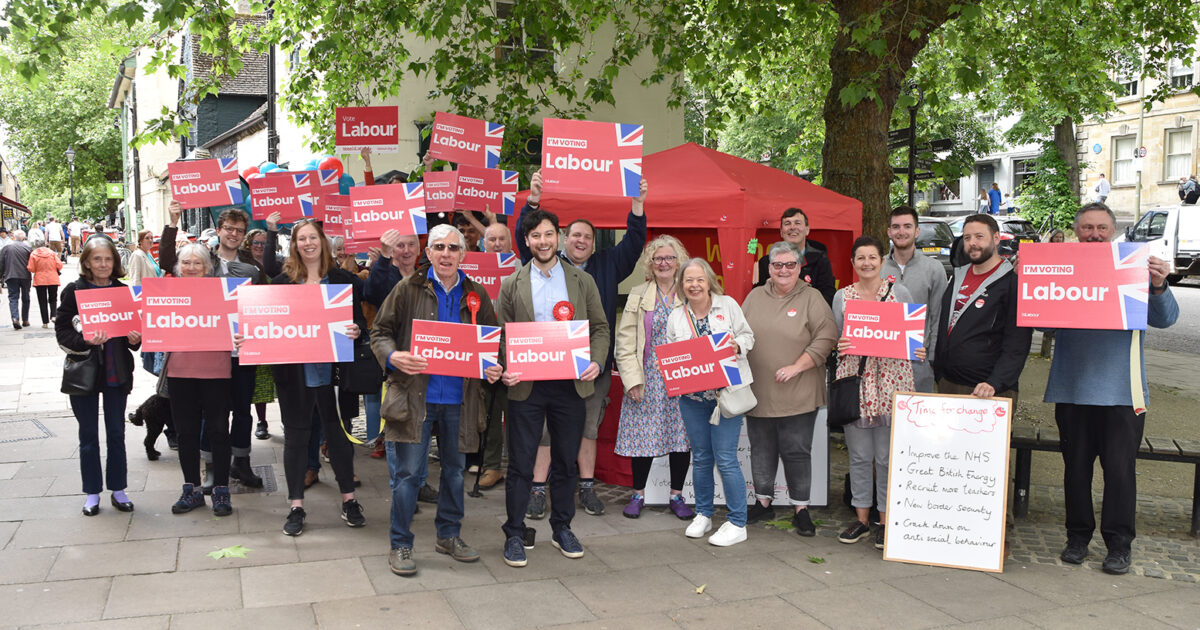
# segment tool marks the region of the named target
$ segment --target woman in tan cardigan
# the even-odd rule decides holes
[[[614,452],[619,455],[632,457],[634,493],[623,513],[627,518],[638,518],[644,506],[644,490],[654,458],[669,453],[671,473],[671,510],[679,519],[691,519],[695,512],[683,501],[682,490],[690,463],[689,445],[677,398],[668,398],[654,347],[667,342],[667,321],[672,311],[683,304],[682,294],[677,289],[677,273],[680,265],[688,260],[686,250],[676,238],[664,234],[652,240],[645,248],[640,262],[648,282],[632,288],[617,329],[614,357],[625,388]]]

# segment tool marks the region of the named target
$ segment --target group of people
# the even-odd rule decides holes
[[[47,328],[56,320],[60,280],[59,273],[63,267],[62,257],[48,246],[46,241],[41,238],[28,239],[25,231],[18,229],[13,231],[11,239],[6,229],[0,227],[0,277],[8,291],[10,313],[14,331],[30,327],[31,288],[37,297],[42,327]]]
[[[468,456],[478,463],[483,488],[505,483],[504,562],[525,567],[536,537],[525,521],[550,516],[551,544],[569,559],[586,553],[572,527],[577,502],[591,515],[607,509],[595,491],[596,441],[616,367],[623,387],[615,453],[632,458],[632,491],[622,516],[638,519],[645,507],[645,491],[654,459],[667,456],[670,472],[669,512],[687,523],[684,534],[722,547],[746,541],[748,523],[775,519],[777,464],[782,461],[791,523],[801,536],[816,535],[809,509],[814,425],[827,396],[827,362],[838,355],[834,377],[861,374],[859,419],[845,426],[854,519],[837,538],[849,544],[874,534],[875,547],[883,548],[892,394],[901,390],[1015,398],[1033,331],[1016,326],[1017,269],[998,254],[999,227],[988,214],[971,215],[964,223],[963,246],[969,260],[948,281],[941,265],[915,248],[919,218],[908,206],[892,210],[887,231],[891,247],[868,235],[854,241],[849,258],[858,280],[837,290],[827,250],[809,237],[809,217],[796,207],[782,213],[779,241],[760,262],[758,284],[741,303],[724,294],[714,269],[668,234],[647,241],[644,179],[620,243],[596,252],[596,228],[584,218],[560,226],[557,214],[541,206],[542,176],[537,172],[513,232],[493,215],[433,226],[422,249],[419,237],[386,232],[363,270],[318,221],[294,223],[287,256],[277,259],[278,214],[267,218],[267,230],[246,232],[249,218],[236,209],[220,214],[216,252],[191,243],[150,255],[153,237],[142,232],[128,272],[131,282],[158,275],[251,277],[252,282],[352,284],[355,304],[350,336],[366,339],[379,365],[384,393],[363,395],[368,424],[381,421],[391,489],[389,567],[396,575],[415,575],[413,518],[426,487],[431,437],[437,433],[440,468],[434,549],[464,563],[480,556],[461,536]],[[293,537],[305,531],[304,489],[316,481],[312,464],[320,430],[341,496],[341,516],[350,527],[364,526],[346,420],[359,412],[345,364],[239,365],[236,348],[231,352],[173,352],[154,361],[161,395],[169,397],[184,483],[173,513],[204,507],[207,492],[217,517],[232,513],[229,479],[261,485],[248,463],[253,407],[264,389],[280,401],[289,510],[282,530]],[[1130,363],[1141,360],[1140,340],[1127,331],[1061,331],[1047,391],[1063,435],[1068,539],[1063,561],[1081,562],[1095,526],[1090,497],[1091,463],[1099,455],[1106,471],[1106,504],[1101,529],[1109,548],[1104,570],[1127,572],[1133,531],[1133,464],[1144,416],[1133,408],[1134,388],[1094,386],[1130,380]],[[112,241],[96,237],[82,246],[79,280],[65,289],[56,324],[59,344],[70,353],[100,362],[93,393],[70,396],[79,424],[86,514],[96,515],[105,485],[117,510],[133,511],[126,489],[122,419],[141,337],[81,336],[75,291],[117,285],[125,274]],[[477,379],[426,374],[427,361],[410,350],[414,319],[486,325],[571,319],[588,321],[591,363],[576,380],[529,381],[499,364]],[[852,341],[841,333],[847,299],[927,303],[926,344],[914,361],[855,356]],[[668,397],[656,350],[664,344],[719,333],[728,334],[744,386]],[[503,282],[496,302],[459,267],[468,251],[510,253],[515,243],[523,265]],[[1161,261],[1151,257],[1150,326],[1169,327],[1179,314]],[[1115,218],[1104,204],[1088,204],[1075,217],[1080,241],[1108,241],[1115,233]],[[743,423],[750,443],[751,481],[747,484],[736,456]],[[109,450],[105,475],[101,471],[98,427],[101,395]],[[617,317],[619,282],[639,271],[642,277]],[[727,511],[715,533],[715,469],[722,479]],[[175,240],[181,208],[173,202],[162,242]],[[689,467],[693,476],[694,508],[682,496]],[[258,438],[269,437],[263,406],[259,406]],[[209,478],[202,480],[199,461],[210,459]],[[871,527],[871,507],[879,509],[881,525]],[[742,409],[732,401],[754,398]]]

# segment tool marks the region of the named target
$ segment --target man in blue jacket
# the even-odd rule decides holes
[[[1144,364],[1144,335],[1143,331],[1061,329],[1055,332],[1055,350],[1044,401],[1056,403],[1055,414],[1060,434],[1064,471],[1067,544],[1060,557],[1065,563],[1080,564],[1085,560],[1095,524],[1091,490],[1094,462],[1099,457],[1104,475],[1104,490],[1100,530],[1108,550],[1101,569],[1110,574],[1125,574],[1129,570],[1132,541],[1135,537],[1136,485],[1136,459],[1144,428],[1147,392]],[[1180,311],[1166,280],[1170,268],[1166,262],[1153,256],[1149,258],[1150,288],[1148,302],[1148,326],[1165,329],[1175,323]],[[1116,234],[1115,216],[1105,204],[1096,202],[1083,206],[1076,214],[1075,231],[1080,242],[1109,242]]]
[[[610,329],[615,329],[618,285],[634,271],[647,239],[647,220],[644,214],[644,204],[648,183],[642,178],[639,198],[633,198],[631,211],[627,217],[626,234],[617,245],[599,252],[595,251],[595,227],[585,219],[577,219],[567,226],[565,244],[559,255],[565,261],[592,276],[599,291],[604,313]],[[606,507],[594,490],[594,481],[598,428],[604,416],[610,386],[614,344],[609,344],[601,375],[595,379],[595,393],[587,398],[584,432],[578,455],[580,483],[579,500],[588,514],[601,515]],[[542,519],[546,512],[546,483],[551,465],[549,433],[544,430],[537,454],[527,516],[533,519]],[[542,177],[539,169],[532,177],[530,194],[520,216],[538,208],[542,192]],[[533,258],[522,227],[524,222],[518,219],[515,239],[523,265]]]

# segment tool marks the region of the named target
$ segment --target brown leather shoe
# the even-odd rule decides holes
[[[319,475],[318,471],[309,469],[305,472],[304,484],[305,488],[309,488],[313,485],[319,481]]]
[[[490,469],[484,471],[479,480],[479,486],[482,488],[489,489],[495,486],[504,479],[504,475],[500,470]]]

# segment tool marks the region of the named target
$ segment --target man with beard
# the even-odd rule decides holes
[[[936,356],[936,324],[939,320],[941,309],[941,297],[947,285],[947,278],[944,268],[940,262],[921,253],[915,246],[916,238],[920,232],[918,213],[909,206],[899,206],[890,213],[887,235],[893,246],[883,265],[881,276],[907,289],[914,303],[923,303],[928,305],[925,330],[925,343],[928,356]],[[934,389],[934,376],[929,361],[913,361],[914,387],[919,392],[933,393]]]
[[[1018,278],[1012,264],[1000,256],[997,250],[1000,240],[998,223],[990,215],[976,214],[966,218],[963,225],[962,242],[970,263],[956,269],[953,279],[941,296],[941,312],[937,324],[936,353],[932,362],[939,393],[969,395],[982,398],[999,397],[1011,398],[1016,407],[1018,381],[1031,345],[1032,329],[1017,326]]]
[[[1115,575],[1128,573],[1131,559],[1131,544],[1135,536],[1136,488],[1136,459],[1143,435],[1147,398],[1143,330],[1119,330],[1058,329],[1055,334],[1055,350],[1043,401],[1054,403],[1064,465],[1064,485],[1067,543],[1059,558],[1066,563],[1080,565],[1086,558],[1096,522],[1092,501],[1092,482],[1095,459],[1100,458],[1104,479],[1101,531],[1108,552],[1101,569]],[[1150,280],[1147,319],[1148,327],[1167,328],[1175,323],[1180,311],[1166,280],[1170,268],[1167,262],[1150,255],[1148,264]],[[1080,242],[1108,243],[1116,234],[1115,217],[1107,205],[1098,202],[1085,205],[1076,213],[1075,232]]]

